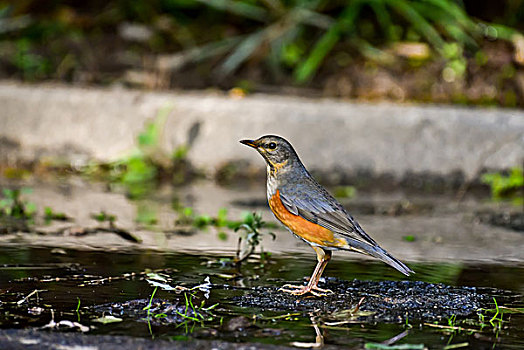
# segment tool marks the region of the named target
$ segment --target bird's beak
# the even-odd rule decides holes
[[[238,141],[241,143],[251,147],[256,148],[258,147],[256,143],[255,144],[255,140],[240,140],[242,141]]]

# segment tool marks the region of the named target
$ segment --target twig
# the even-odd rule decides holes
[[[424,325],[436,328],[452,330],[462,331],[479,332],[480,330],[475,329],[465,328],[458,326],[448,326],[436,324],[426,323],[424,323]]]
[[[358,312],[360,307],[364,301],[365,299],[365,297],[362,297],[358,303],[355,307],[353,311],[354,313]]]
[[[395,343],[409,334],[409,330],[406,330],[401,333],[387,340],[382,342],[381,344],[387,345],[391,345]]]
[[[29,299],[30,297],[39,292],[44,292],[48,290],[40,290],[36,289],[22,299],[18,301],[17,300],[17,305],[20,305]]]

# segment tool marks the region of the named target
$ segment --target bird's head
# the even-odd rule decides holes
[[[266,135],[254,140],[241,140],[240,142],[257,150],[262,156],[270,167],[275,169],[279,169],[296,162],[300,163],[299,159],[294,149],[288,141],[281,137],[273,135]]]

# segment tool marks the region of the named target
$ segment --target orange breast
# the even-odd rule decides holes
[[[278,189],[275,194],[269,199],[269,206],[277,218],[279,220],[293,232],[308,242],[323,246],[334,247],[341,247],[347,245],[347,242],[339,238],[335,238],[333,232],[321,226],[311,222],[297,215],[295,215],[288,211],[281,201]]]

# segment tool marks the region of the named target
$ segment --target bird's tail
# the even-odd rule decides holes
[[[412,270],[402,262],[391,255],[387,252],[381,248],[377,246],[375,251],[374,252],[370,252],[370,255],[380,259],[400,272],[405,275],[407,276],[416,273]]]
[[[407,276],[416,272],[412,270],[399,260],[394,257],[377,245],[378,246],[373,246],[369,244],[359,241],[355,241],[350,243],[350,250],[356,251],[364,254],[372,256],[381,260],[387,264],[394,268],[403,274]]]

